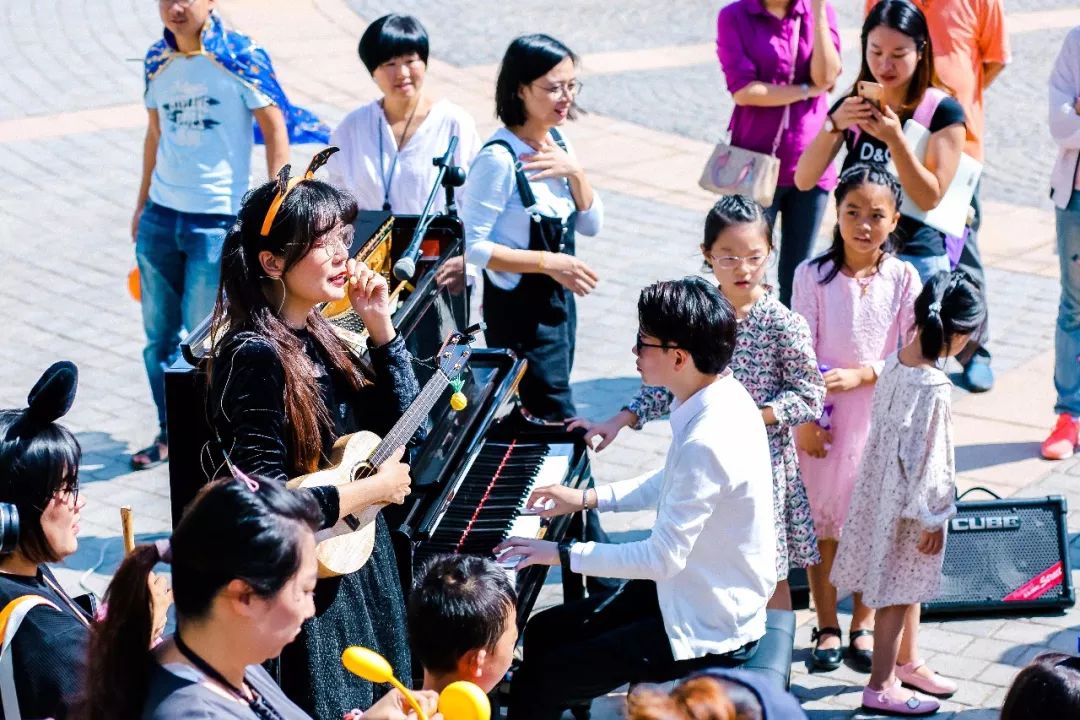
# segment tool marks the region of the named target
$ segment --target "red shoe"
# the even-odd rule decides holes
[[[1063,460],[1072,456],[1078,443],[1078,434],[1080,434],[1080,423],[1067,413],[1061,413],[1058,417],[1055,427],[1041,446],[1041,453],[1044,458],[1051,460]]]

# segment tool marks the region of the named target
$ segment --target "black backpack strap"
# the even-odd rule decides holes
[[[564,151],[568,151],[566,144],[562,136],[557,127],[553,127],[549,130],[551,135],[555,141]]]
[[[500,146],[509,152],[511,158],[514,165],[515,178],[518,195],[524,207],[529,208],[536,204],[536,200],[516,153],[512,147],[507,141],[499,139],[494,139],[484,144],[481,149],[491,146]]]

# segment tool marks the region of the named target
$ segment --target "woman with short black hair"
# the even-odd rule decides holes
[[[419,19],[406,15],[389,14],[377,19],[363,32],[358,49],[360,58],[381,93],[381,97],[350,112],[332,133],[331,142],[342,150],[328,161],[331,181],[354,195],[361,210],[391,210],[398,214],[420,214],[438,172],[431,159],[444,154],[451,136],[460,138],[452,161],[467,170],[479,147],[479,139],[473,118],[459,105],[444,99],[437,100],[424,88],[429,52],[429,38]],[[445,202],[440,192],[434,208],[442,210]]]
[[[60,561],[78,549],[78,521],[83,504],[78,498],[78,470],[82,451],[71,430],[55,422],[71,408],[77,384],[77,367],[69,362],[58,362],[49,368],[30,392],[27,408],[0,410],[0,502],[13,504],[15,512],[5,517],[5,531],[15,524],[17,541],[14,547],[5,545],[0,560],[0,608],[6,608],[14,600],[28,595],[39,607],[28,610],[7,652],[11,653],[18,710],[23,718],[66,717],[69,704],[79,691],[91,616],[65,592],[45,563]],[[10,692],[0,683],[0,696]],[[9,707],[5,696],[4,709]]]
[[[586,295],[594,289],[598,279],[593,270],[575,256],[575,232],[591,236],[600,232],[604,207],[559,127],[574,116],[581,83],[577,78],[578,57],[561,42],[544,34],[519,36],[509,45],[501,64],[496,89],[496,113],[505,126],[497,131],[476,156],[468,179],[462,213],[466,226],[466,260],[486,270],[483,308],[488,346],[510,348],[529,361],[519,390],[524,417],[558,423],[575,415],[569,381],[575,347],[576,317],[574,295]]]

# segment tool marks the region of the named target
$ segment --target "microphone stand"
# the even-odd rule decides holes
[[[393,274],[399,281],[410,281],[415,274],[417,261],[421,250],[422,240],[435,217],[432,213],[432,207],[440,187],[444,187],[448,214],[456,218],[457,210],[454,194],[454,187],[462,185],[465,180],[465,174],[461,167],[452,165],[452,157],[458,143],[458,137],[455,135],[450,138],[447,149],[441,157],[433,158],[433,163],[438,169],[436,180],[430,191],[424,208],[418,221],[409,245],[393,267]]]

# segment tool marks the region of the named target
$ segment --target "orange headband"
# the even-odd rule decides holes
[[[331,146],[319,152],[313,157],[304,175],[292,178],[288,177],[291,166],[286,164],[279,172],[277,179],[279,189],[268,209],[260,230],[260,235],[264,237],[268,236],[281,205],[288,194],[302,181],[314,178],[315,172],[324,165],[333,154],[339,151],[339,147]]]

